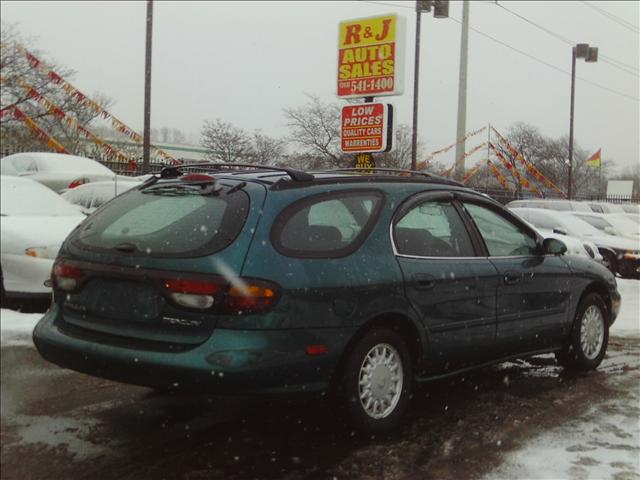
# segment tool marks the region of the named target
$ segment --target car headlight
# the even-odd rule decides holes
[[[25,254],[31,257],[45,259],[55,259],[57,255],[57,250],[51,247],[43,246],[41,247],[30,247],[25,250]]]

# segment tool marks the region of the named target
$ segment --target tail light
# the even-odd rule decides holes
[[[248,279],[243,279],[242,285],[234,285],[230,286],[226,293],[222,307],[224,312],[237,315],[253,313],[260,313],[268,310],[275,305],[279,297],[279,287],[275,284],[270,282]]]
[[[68,185],[68,189],[72,189],[77,187],[86,183],[88,183],[88,179],[86,178],[78,178],[73,181]]]
[[[68,291],[74,290],[78,287],[79,281],[82,278],[83,274],[82,270],[76,267],[63,262],[59,262],[54,265],[51,279],[53,288],[57,288],[61,290]]]
[[[213,306],[216,294],[220,291],[221,287],[219,284],[205,281],[182,279],[169,279],[164,281],[164,286],[168,291],[171,298],[178,305],[188,308],[206,309]]]

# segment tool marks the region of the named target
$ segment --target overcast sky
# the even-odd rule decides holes
[[[265,134],[278,137],[287,133],[282,108],[301,106],[306,100],[304,92],[317,95],[324,100],[346,102],[336,98],[337,26],[341,20],[391,13],[406,17],[405,94],[385,98],[395,106],[396,123],[410,123],[413,76],[413,51],[415,15],[411,2],[380,1],[194,2],[157,1],[154,5],[152,113],[152,127],[176,127],[187,133],[199,133],[204,120],[221,118],[247,130],[260,129]],[[599,48],[599,63],[577,62],[575,142],[590,151],[602,147],[604,157],[625,166],[639,163],[639,2],[544,2],[472,1],[470,11],[470,26],[504,44],[471,30],[469,40],[467,130],[474,130],[490,123],[503,132],[516,121],[528,122],[553,137],[569,134],[571,46],[515,16],[509,10],[573,42],[588,43]],[[85,93],[102,92],[116,101],[111,112],[132,127],[142,130],[146,2],[42,2],[2,0],[0,6],[3,22],[16,23],[21,33],[34,38],[34,45],[45,53],[44,59],[57,62],[78,72],[72,83]],[[419,133],[429,152],[455,141],[460,34],[461,2],[451,2],[449,19],[438,19],[423,13],[422,24]],[[467,142],[467,150],[484,140],[477,137]],[[453,163],[453,150],[438,159]]]

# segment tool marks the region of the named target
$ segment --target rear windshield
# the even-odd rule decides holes
[[[166,184],[140,190],[134,189],[115,199],[86,220],[74,238],[74,243],[80,246],[103,250],[117,249],[135,254],[163,257],[202,256],[221,250],[232,243],[244,225],[249,207],[249,196],[242,190],[225,188],[216,191],[196,185]]]

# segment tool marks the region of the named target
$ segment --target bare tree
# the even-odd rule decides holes
[[[283,109],[287,120],[287,124],[291,131],[290,139],[294,143],[300,145],[304,150],[297,156],[308,159],[319,158],[324,165],[336,167],[345,166],[346,158],[340,149],[340,105],[323,103],[317,96],[307,95],[308,99],[307,103],[303,107]]]
[[[243,130],[233,125],[218,118],[214,121],[205,121],[201,134],[201,144],[207,151],[207,157],[210,159],[229,163],[245,161],[252,151],[251,144],[251,137]]]
[[[83,152],[87,147],[80,134],[73,125],[68,125],[63,118],[49,111],[32,98],[31,88],[58,107],[82,126],[86,127],[98,116],[94,110],[84,105],[72,97],[46,74],[33,67],[26,55],[18,46],[23,46],[39,58],[43,57],[42,53],[33,47],[33,41],[22,36],[14,25],[3,23],[1,31],[2,54],[0,58],[0,77],[2,77],[2,88],[0,92],[0,108],[17,107],[29,116],[46,132],[58,140],[70,153]],[[42,144],[33,135],[31,131],[11,115],[5,115],[0,121],[0,135],[3,145],[17,149],[42,149]],[[57,74],[66,79],[73,78],[74,71],[51,62],[47,62]],[[92,98],[100,105],[108,109],[113,101],[99,92]]]
[[[278,163],[282,163],[283,157],[285,156],[286,140],[269,137],[260,133],[259,131],[255,131],[253,135],[253,144],[251,150],[250,156],[252,163],[256,163],[262,165],[274,165]]]
[[[377,163],[379,167],[405,169],[410,168],[411,162],[412,141],[411,134],[411,127],[406,124],[401,124],[395,129],[391,151],[380,155]],[[418,148],[418,158],[420,158],[421,145],[419,141]]]

